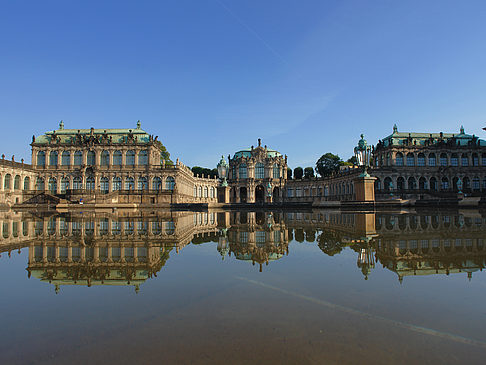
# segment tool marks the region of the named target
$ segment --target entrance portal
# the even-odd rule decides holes
[[[264,187],[261,185],[257,185],[255,189],[255,199],[256,203],[264,203]]]
[[[241,187],[240,190],[240,202],[242,203],[246,203],[247,201],[247,188],[245,187]]]

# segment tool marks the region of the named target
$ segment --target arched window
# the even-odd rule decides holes
[[[57,166],[58,164],[58,152],[56,151],[51,151],[49,155],[49,166]]]
[[[449,190],[449,181],[447,177],[443,177],[441,181],[441,190]]]
[[[101,193],[105,194],[109,192],[109,178],[107,177],[102,177],[100,180],[100,187]]]
[[[473,152],[472,157],[473,166],[479,166],[479,158],[477,154],[475,152],[474,154]]]
[[[381,182],[381,181],[378,177],[375,181],[375,190],[379,191],[382,189]]]
[[[386,191],[390,191],[392,188],[392,179],[390,177],[386,177],[384,180],[384,190]]]
[[[408,189],[413,190],[415,190],[417,188],[416,181],[414,177],[409,177],[408,182]]]
[[[95,178],[93,176],[89,176],[87,177],[86,178],[86,189],[89,190],[95,190]]]
[[[428,157],[428,164],[429,166],[434,167],[437,165],[436,156],[434,153],[430,153]]]
[[[446,153],[442,153],[440,156],[440,166],[447,166],[448,164],[448,160],[447,155]]]
[[[45,186],[44,179],[40,177],[38,177],[36,181],[36,190],[39,191],[43,191],[45,190]]]
[[[105,150],[101,152],[101,162],[100,160],[101,166],[109,166],[110,162],[110,155],[109,151]]]
[[[69,191],[69,184],[70,186],[69,179],[67,177],[63,177],[61,180],[61,193],[65,193],[68,189]]]
[[[118,150],[113,153],[113,165],[116,166],[121,166],[122,164],[122,152]]]
[[[75,151],[74,156],[74,166],[81,166],[82,164],[82,152],[80,151]]]
[[[391,166],[391,154],[389,153],[387,153],[386,158],[386,162],[387,166]]]
[[[24,185],[23,189],[26,190],[30,190],[30,177],[25,177],[24,180]]]
[[[148,165],[148,152],[147,150],[143,150],[139,152],[138,160],[138,164],[143,166]]]
[[[419,153],[418,155],[417,164],[420,167],[424,167],[425,165],[425,155],[423,153]]]
[[[215,198],[215,188],[213,187],[211,187],[210,192],[210,196],[211,198]]]
[[[43,168],[46,164],[46,161],[45,152],[43,151],[39,151],[37,154],[37,166],[42,166]]]
[[[466,190],[470,190],[471,186],[470,180],[469,177],[464,177],[463,182],[463,188]]]
[[[264,179],[265,175],[264,164],[262,163],[257,163],[255,166],[255,178],[258,179]]]
[[[274,165],[273,170],[273,178],[277,179],[281,177],[280,172],[280,167],[278,165]]]
[[[64,166],[70,166],[70,151],[64,151],[61,156],[61,165]]]
[[[413,153],[408,153],[407,156],[407,166],[415,166],[415,157]]]
[[[155,190],[161,190],[162,188],[162,181],[160,177],[155,177],[152,182],[152,189]]]
[[[404,163],[403,158],[403,154],[399,152],[396,155],[396,166],[403,166]]]
[[[94,151],[88,151],[87,154],[87,166],[94,166],[96,163],[96,156]]]
[[[20,183],[21,179],[19,175],[16,175],[14,179],[14,190],[20,190]]]
[[[239,169],[239,178],[242,179],[246,179],[247,177],[247,168],[246,164],[240,164]]]
[[[206,185],[204,188],[204,198],[208,198],[208,188]]]
[[[469,167],[469,162],[468,155],[466,154],[462,154],[461,159],[461,166],[467,167],[468,165]]]
[[[166,178],[166,190],[168,190],[173,191],[175,186],[175,179],[171,176],[170,176]]]
[[[451,166],[458,166],[458,155],[455,153],[454,152],[451,156]],[[441,156],[441,161],[442,159],[442,154]],[[443,166],[441,162],[442,167]]]
[[[482,166],[486,166],[486,153],[483,153],[482,156],[481,160],[481,164]]]
[[[422,190],[426,190],[428,189],[427,185],[427,181],[424,177],[420,177],[419,180],[419,189]]]
[[[78,176],[77,176],[73,178],[73,190],[79,190],[83,189],[82,177]]]
[[[202,186],[199,186],[198,189],[198,197],[202,198]]]
[[[49,177],[48,188],[49,192],[55,194],[57,193],[57,179],[53,177],[51,177],[50,179]]]
[[[194,186],[194,190],[193,193],[194,197],[197,197],[197,186]]]
[[[132,177],[127,177],[125,180],[125,190],[133,190],[134,188],[134,178]]]
[[[138,190],[148,190],[148,178],[143,176],[138,178]]]
[[[398,177],[397,182],[397,188],[399,191],[404,189],[405,187],[405,181],[403,177]]]
[[[10,174],[6,174],[4,180],[4,189],[6,190],[10,190],[11,188],[11,176]]]
[[[113,191],[117,191],[121,190],[122,184],[122,182],[121,177],[114,177],[112,183],[112,187]]]
[[[126,154],[126,165],[129,166],[134,166],[135,164],[135,151],[131,150],[128,150]]]
[[[430,190],[437,191],[438,189],[438,185],[437,181],[435,177],[431,177],[433,178],[430,178]]]
[[[472,183],[472,189],[475,190],[479,190],[480,188],[480,181],[479,177],[474,177]]]

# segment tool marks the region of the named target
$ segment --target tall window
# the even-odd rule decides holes
[[[139,160],[138,164],[143,166],[144,165],[148,165],[148,152],[147,150],[143,150],[139,152],[139,155],[138,160]]]
[[[121,166],[122,164],[122,152],[118,150],[114,152],[113,157],[113,165],[117,166]]]
[[[428,159],[428,165],[432,167],[435,167],[436,165],[436,157],[434,153],[430,153]]]
[[[95,178],[92,176],[88,176],[86,179],[86,189],[89,190],[95,190]]]
[[[4,189],[6,190],[10,190],[11,186],[11,176],[10,174],[6,174],[4,180]]]
[[[454,153],[451,156],[451,166],[458,166],[458,155]],[[441,157],[442,159],[442,156]]]
[[[45,186],[44,179],[39,177],[38,179],[37,177],[36,184],[36,190],[39,191],[43,191],[45,190]]]
[[[152,189],[155,190],[161,190],[162,186],[162,181],[160,177],[155,177],[152,182]]]
[[[265,175],[264,171],[264,167],[263,163],[257,163],[255,167],[255,178],[258,179],[264,179]],[[241,178],[241,173],[240,176]]]
[[[61,156],[61,165],[64,166],[70,166],[70,152],[68,151],[64,151]]]
[[[170,190],[170,191],[174,190],[175,184],[175,179],[172,177],[170,176],[166,178],[166,190]]]
[[[425,166],[425,155],[423,153],[419,153],[417,162],[418,166],[422,167]]]
[[[65,193],[69,188],[69,179],[65,177],[64,176],[61,180],[61,193]]]
[[[481,160],[481,164],[482,166],[486,166],[486,153],[483,153],[482,156]]]
[[[148,188],[148,181],[147,177],[139,177],[138,182],[138,190],[147,190]]]
[[[96,156],[94,151],[88,151],[87,156],[87,166],[94,166],[96,163]]]
[[[52,166],[57,166],[58,164],[58,152],[56,151],[51,151],[49,155],[49,165]]]
[[[74,154],[74,165],[77,166],[81,166],[82,164],[82,152],[80,151],[76,151]]]
[[[396,156],[396,166],[403,166],[404,162],[403,160],[403,156],[402,153],[397,153]]]
[[[125,180],[125,190],[133,190],[134,188],[134,178],[132,177],[127,177]]]
[[[122,177],[114,177],[112,183],[113,184],[112,187],[113,191],[116,191],[121,190],[122,183],[121,178]]]
[[[447,154],[443,153],[440,156],[440,165],[442,166],[446,166],[448,165],[448,161]]]
[[[16,175],[14,179],[14,190],[19,190],[20,188],[20,181],[21,179],[19,175]]]
[[[105,194],[109,192],[109,181],[108,177],[102,177],[100,181],[100,188],[101,192]]]
[[[475,152],[472,156],[473,166],[479,166],[479,159],[477,154]]]
[[[43,151],[39,151],[37,154],[37,166],[45,166],[46,162],[45,152]]]
[[[465,154],[463,154],[461,158],[461,165],[467,167],[465,166],[469,166],[469,160],[467,155]]]
[[[76,190],[81,190],[83,187],[82,180],[83,179],[79,176],[73,178],[73,189]]]
[[[130,166],[134,166],[135,164],[135,152],[132,150],[128,150],[126,154],[126,165]]]
[[[25,177],[24,182],[24,190],[30,190],[30,179],[29,177]]]
[[[50,192],[54,194],[57,193],[57,179],[53,177],[52,176],[49,180],[49,184],[48,189]]]
[[[273,178],[280,178],[280,169],[278,165],[274,165],[273,170]]]
[[[109,166],[109,164],[110,156],[109,151],[104,150],[101,154],[101,166]]]
[[[247,168],[246,164],[241,164],[239,167],[239,178],[242,179],[246,179],[247,177]]]
[[[410,153],[409,153],[407,155],[407,166],[414,166],[415,164],[415,159],[414,154]]]
[[[449,188],[449,182],[447,178],[445,176],[443,179],[442,177],[441,184],[441,190],[448,190]]]

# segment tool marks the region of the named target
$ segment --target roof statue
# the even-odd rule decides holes
[[[393,127],[393,133],[397,133],[398,132],[398,128],[396,122]]]
[[[465,131],[463,125],[461,125],[460,132],[460,134],[465,134]]]
[[[137,129],[141,129],[141,122],[139,119],[137,122]]]
[[[62,119],[59,124],[59,129],[62,130],[64,129],[64,123]]]

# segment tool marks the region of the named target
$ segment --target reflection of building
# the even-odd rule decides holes
[[[284,223],[278,213],[250,212],[235,212],[231,214],[231,226],[220,239],[218,246],[218,250],[222,256],[233,254],[237,260],[251,261],[254,266],[255,263],[259,264],[259,269],[261,272],[264,262],[267,266],[270,261],[274,261],[279,259],[288,253],[288,233]]]
[[[477,193],[486,191],[486,142],[473,135],[466,134],[462,126],[458,134],[444,133],[417,133],[399,132],[396,124],[391,135],[378,142],[374,151],[374,167],[371,174],[376,177],[375,188],[376,192],[390,195],[390,190],[404,196],[415,196],[419,194],[431,196],[443,196],[459,190],[458,182],[462,180],[462,191],[466,193]]]
[[[279,152],[261,146],[261,141],[259,138],[257,147],[236,152],[233,157],[229,159],[229,174],[230,198],[232,202],[241,203],[276,202],[282,200],[282,190],[285,185],[287,170],[287,158],[282,156]]]
[[[484,234],[486,227],[485,219],[478,214],[467,216],[447,212],[439,214],[429,214],[391,215],[377,214],[377,231],[379,236],[372,242],[376,257],[386,268],[397,273],[401,282],[405,276],[438,274],[465,273],[470,279],[473,272],[484,268],[486,264],[486,238]]]

